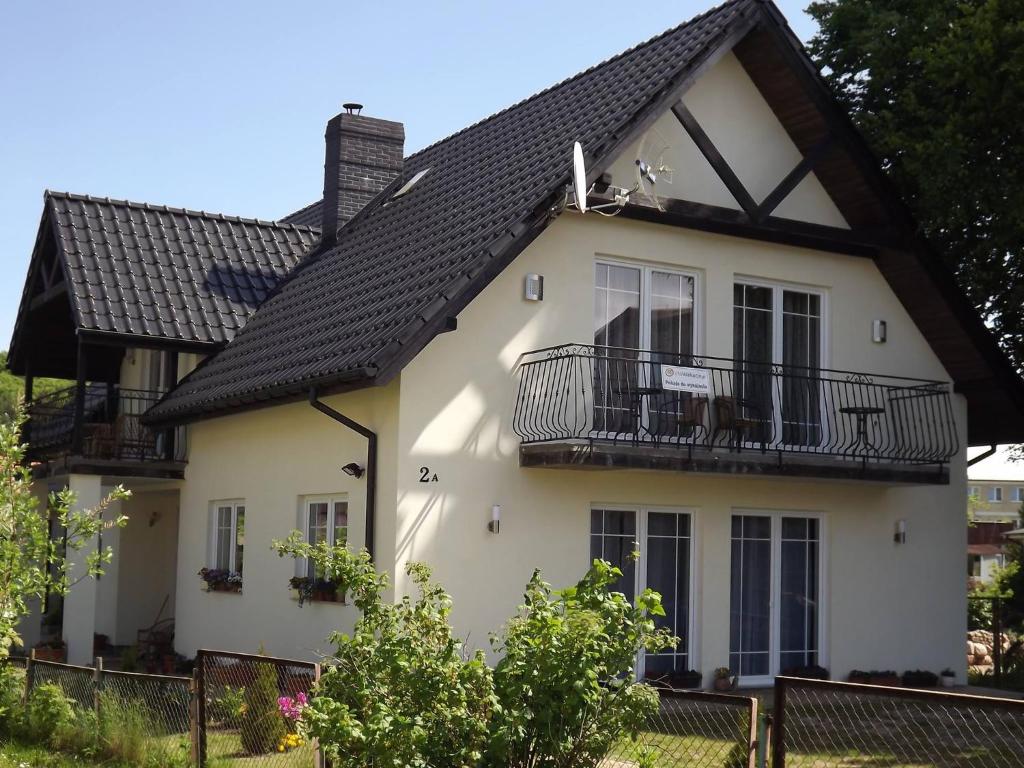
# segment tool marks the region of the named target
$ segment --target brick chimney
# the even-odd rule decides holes
[[[331,119],[327,124],[325,135],[326,150],[321,230],[323,244],[332,245],[337,241],[337,231],[402,172],[404,146],[404,125],[400,123],[361,115],[362,104],[348,103],[344,105],[345,111]]]

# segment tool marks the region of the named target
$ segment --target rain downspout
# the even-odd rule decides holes
[[[998,445],[994,444],[984,452],[968,460],[967,466],[970,467],[988,458],[997,452]]]
[[[365,519],[365,546],[372,560],[374,556],[375,505],[377,473],[377,434],[371,430],[318,400],[316,387],[309,389],[309,402],[311,406],[353,431],[367,439]]]

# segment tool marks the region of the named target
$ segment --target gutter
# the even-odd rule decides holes
[[[366,479],[365,524],[365,547],[372,561],[374,557],[374,539],[377,473],[377,434],[373,431],[318,400],[316,387],[311,387],[308,396],[309,402],[312,407],[367,439]]]
[[[997,444],[993,444],[985,451],[972,458],[967,461],[967,466],[970,467],[990,457],[996,453],[998,446]]]

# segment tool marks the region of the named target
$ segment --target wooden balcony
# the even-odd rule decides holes
[[[182,478],[187,455],[184,428],[164,431],[153,431],[142,423],[140,417],[161,398],[162,392],[128,389],[106,384],[87,384],[82,387],[72,386],[48,394],[35,400],[29,405],[25,436],[28,446],[28,458],[35,463],[36,474],[44,476],[65,473],[102,474],[112,476],[128,476]]]
[[[947,382],[700,356],[683,356],[643,350],[577,345],[564,345],[524,354],[518,369],[519,385],[513,427],[521,440],[520,463],[523,467],[640,469],[861,480],[895,483],[948,484],[948,464],[960,445]]]

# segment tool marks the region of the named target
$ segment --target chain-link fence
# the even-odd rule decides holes
[[[294,703],[309,695],[319,675],[318,664],[258,655],[199,650],[196,661],[199,724],[198,755],[201,766],[229,763],[234,760],[268,768],[314,768],[318,761],[314,744],[306,743],[297,733],[295,720],[289,716]]]
[[[776,678],[773,744],[773,768],[824,768],[868,765],[895,768],[930,766],[940,768],[1024,766],[1024,701],[1019,701],[958,694],[790,678]]]
[[[689,691],[662,690],[659,711],[651,717],[636,738],[627,738],[617,743],[602,764],[606,768],[631,768],[638,765],[648,765],[660,768],[754,768],[757,732],[757,699],[739,696]]]
[[[99,658],[94,668],[39,660],[31,660],[26,666],[26,695],[30,697],[44,685],[58,686],[78,712],[96,715],[78,720],[77,727],[90,729],[81,736],[84,742],[93,743],[98,753],[126,764],[162,768],[180,768],[194,763],[194,700],[191,677],[150,675],[105,670]]]

